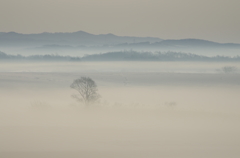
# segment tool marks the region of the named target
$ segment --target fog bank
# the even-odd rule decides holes
[[[238,63],[180,63],[172,62],[166,63],[130,62],[72,63],[45,63],[17,62],[15,63],[1,63],[0,71],[0,157],[18,158],[23,157],[57,157],[61,158],[88,157],[162,157],[170,158],[179,157],[189,158],[194,157],[218,158],[233,157],[240,155],[239,149],[240,141],[239,110],[240,76],[238,72],[226,73],[215,70],[227,65],[238,67]],[[73,80],[82,76],[91,77],[97,84],[101,100],[93,105],[87,107],[70,97],[75,91],[69,87]]]

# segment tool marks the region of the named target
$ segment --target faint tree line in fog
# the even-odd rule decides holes
[[[0,60],[8,60],[15,61],[22,60],[39,61],[79,61],[82,59],[79,57],[63,56],[50,54],[42,55],[36,55],[24,56],[19,54],[17,55],[9,55],[5,53],[1,52],[0,53]]]
[[[217,69],[218,72],[227,73],[227,74],[230,73],[234,73],[239,70],[238,69],[238,68],[234,66],[225,66],[220,69]]]
[[[231,57],[227,56],[217,56],[211,57],[200,55],[190,53],[174,52],[153,52],[155,53],[149,52],[148,52],[126,51],[121,51],[117,52],[112,52],[89,55],[86,55],[82,57],[63,56],[57,55],[36,55],[24,56],[17,54],[19,55],[9,55],[5,53],[1,52],[0,53],[0,60],[22,60],[43,61],[217,61],[240,61],[240,56]]]
[[[238,68],[231,66],[226,66],[222,68],[222,71],[226,73],[231,73],[238,70],[236,69]]]
[[[127,51],[122,51],[118,52],[111,52],[107,53],[99,54],[88,55],[81,58],[84,61],[240,61],[240,56],[231,57],[225,56],[217,56],[211,57],[200,55],[193,54],[189,53],[175,52],[153,52],[155,53],[149,52],[145,52]]]

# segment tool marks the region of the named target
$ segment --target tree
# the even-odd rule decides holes
[[[81,77],[81,78],[74,80],[70,87],[78,91],[79,95],[74,95],[72,96],[78,100],[78,101],[83,102],[86,104],[84,105],[89,105],[89,104],[97,101],[100,97],[100,95],[96,92],[98,91],[96,83],[90,78],[88,77]]]

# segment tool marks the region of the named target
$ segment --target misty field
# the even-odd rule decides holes
[[[1,62],[0,68],[0,157],[7,158],[38,158],[43,157],[48,158],[52,157],[67,158],[81,157],[88,158],[108,158],[117,157],[157,158],[161,157],[168,158],[213,158],[240,157],[240,151],[240,111],[240,82],[239,63],[209,62],[80,62],[56,62],[40,63],[23,62],[7,63]],[[101,97],[100,101],[87,107],[70,96],[76,93],[70,86],[73,81],[82,76],[91,77],[96,83]],[[236,71],[227,73],[221,70],[227,66],[235,67]]]

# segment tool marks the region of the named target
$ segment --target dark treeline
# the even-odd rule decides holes
[[[156,53],[148,52],[147,52],[125,51],[122,51],[118,52],[112,52],[100,54],[86,55],[82,57],[63,56],[57,55],[33,55],[29,56],[15,55],[9,55],[5,53],[1,52],[0,53],[0,60],[20,60],[41,61],[240,61],[240,56],[231,57],[225,56],[217,56],[211,57],[193,54],[189,53],[173,52],[154,52]]]
[[[81,58],[82,61],[240,61],[240,56],[231,57],[223,56],[218,56],[210,57],[188,53],[174,52],[154,52],[156,53],[149,52],[145,52],[127,51],[123,51],[119,52],[111,52],[107,53],[99,54],[88,55]]]
[[[9,55],[5,53],[1,52],[0,53],[0,60],[12,60],[17,61],[22,60],[43,61],[79,61],[82,59],[79,57],[64,56],[56,55],[38,55],[24,56],[17,54],[19,55]]]

